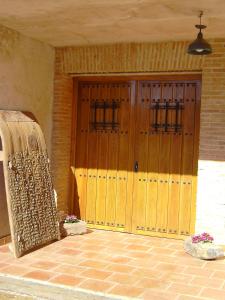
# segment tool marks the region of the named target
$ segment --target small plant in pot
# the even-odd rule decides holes
[[[74,235],[86,233],[87,229],[86,226],[86,222],[83,221],[78,219],[75,215],[67,215],[64,221],[63,226],[66,232],[65,236],[70,235]]]
[[[187,253],[195,257],[202,259],[210,260],[225,256],[224,255],[224,252],[222,248],[214,243],[214,239],[209,233],[203,232],[205,233],[194,235],[192,236],[187,238],[184,243],[184,248]]]
[[[67,223],[72,224],[70,223],[74,224],[72,223],[78,223],[79,221],[79,219],[74,215],[67,215],[65,221],[64,219],[64,223],[65,223],[69,224]]]

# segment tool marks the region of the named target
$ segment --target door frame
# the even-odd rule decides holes
[[[200,140],[199,142],[200,134],[200,118],[201,100],[201,96],[202,74],[191,73],[185,74],[163,74],[141,75],[136,74],[132,75],[116,75],[110,74],[106,75],[95,75],[81,76],[73,77],[73,86],[74,94],[73,92],[72,111],[71,138],[70,169],[71,167],[70,176],[70,185],[69,195],[71,195],[68,202],[69,213],[75,213],[75,207],[74,198],[76,185],[75,176],[75,167],[76,145],[77,116],[78,94],[78,87],[80,82],[91,81],[107,82],[116,81],[120,82],[127,81],[136,81],[147,80],[152,81],[157,80],[164,81],[168,81],[172,80],[177,81],[199,81],[198,93],[196,96],[197,102],[196,100],[195,118],[196,122],[195,129],[194,147],[193,162],[193,172],[196,176],[193,175],[193,190],[191,202],[191,216],[190,233],[195,233],[196,216],[197,194],[197,178],[198,164],[199,150]],[[165,234],[165,237],[169,237],[169,234]],[[138,92],[136,88],[135,94]],[[162,238],[162,233],[160,235]]]

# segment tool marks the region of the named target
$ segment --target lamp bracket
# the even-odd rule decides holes
[[[207,26],[206,25],[202,25],[198,24],[199,25],[195,25],[196,28],[202,30],[200,29],[205,29]]]

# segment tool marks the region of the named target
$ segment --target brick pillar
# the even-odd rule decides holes
[[[51,164],[53,176],[54,187],[57,193],[58,198],[57,201],[57,207],[61,210],[68,211],[68,203],[70,195],[70,166],[71,148],[72,114],[73,90],[73,79],[68,75],[62,72],[60,66],[60,58],[56,50],[55,68],[54,91],[53,119],[52,149],[52,160]]]

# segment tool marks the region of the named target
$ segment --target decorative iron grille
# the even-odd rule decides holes
[[[161,103],[157,101],[157,102],[151,104],[151,108],[153,112],[153,122],[151,125],[153,131],[166,132],[180,132],[182,129],[182,111],[184,108],[184,104],[181,102],[177,102],[173,103],[167,101],[163,103]]]
[[[98,131],[102,131],[102,130],[106,131],[116,130],[119,128],[118,117],[118,110],[120,106],[120,103],[115,101],[116,100],[109,101],[111,100],[102,100],[104,101],[97,100],[93,100],[91,104],[91,121],[90,123],[92,130]]]

